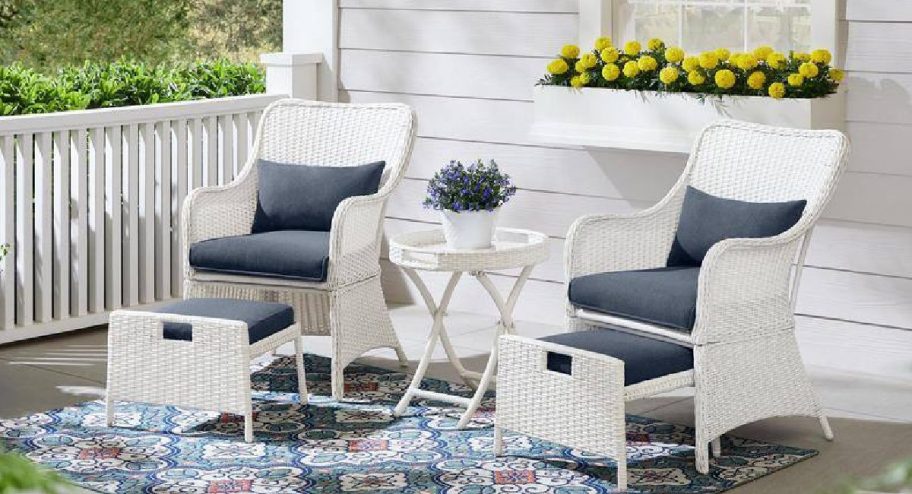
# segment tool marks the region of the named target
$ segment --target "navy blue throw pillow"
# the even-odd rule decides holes
[[[342,201],[350,197],[374,194],[378,191],[385,163],[381,161],[358,166],[333,167],[275,163],[261,159],[258,163],[258,196],[257,207],[252,227],[252,233],[286,230],[329,231],[335,210]]]
[[[802,200],[772,203],[756,203],[716,197],[689,186],[686,191],[677,231],[667,262],[667,266],[700,266],[709,249],[716,243],[729,238],[759,238],[775,236],[786,231],[799,221],[808,201]]]

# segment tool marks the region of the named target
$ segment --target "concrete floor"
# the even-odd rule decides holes
[[[891,462],[912,456],[912,384],[844,374],[833,370],[811,367],[809,371],[828,410],[836,437],[834,442],[825,442],[815,420],[803,418],[772,419],[738,429],[734,434],[755,439],[821,450],[819,456],[732,491],[738,494],[765,493],[806,493],[825,492],[849,477],[874,475]],[[0,347],[0,417],[14,417],[100,398],[104,392],[106,376],[106,330],[102,327]],[[493,338],[493,319],[459,312],[449,315],[447,323],[452,340],[467,367],[477,370],[483,369]],[[683,424],[693,424],[691,393],[683,391],[629,403],[627,412]],[[392,312],[397,331],[413,368],[423,351],[430,319],[421,307],[396,307]],[[427,376],[449,380],[458,380],[439,348]],[[520,334],[536,337],[561,331],[557,327],[521,321],[517,323]],[[374,351],[362,359],[366,363],[388,368],[397,368],[392,351]],[[309,353],[329,355],[330,343],[326,337],[307,337],[306,348]],[[290,348],[282,348],[283,353],[291,353]]]

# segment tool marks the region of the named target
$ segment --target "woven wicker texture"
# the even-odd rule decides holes
[[[186,199],[183,210],[182,233],[186,297],[223,297],[284,302],[293,306],[305,335],[330,335],[334,338],[335,397],[342,398],[342,369],[360,354],[373,348],[392,347],[403,362],[404,357],[387,312],[379,280],[379,253],[386,200],[402,178],[411,153],[415,129],[413,112],[407,106],[399,104],[338,104],[288,99],[277,101],[264,110],[250,159],[236,179],[229,186],[197,188]],[[198,273],[189,264],[189,246],[203,240],[250,233],[256,205],[257,182],[256,163],[257,159],[321,166],[352,166],[382,160],[386,162],[381,188],[375,195],[347,198],[336,209],[331,225],[328,277],[323,283],[290,282],[277,279]],[[337,339],[356,345],[349,348],[338,344]],[[342,306],[353,312],[341,314]]]
[[[250,346],[247,325],[240,321],[160,313],[121,310],[113,312],[110,317],[108,335],[107,391],[106,396],[108,426],[114,422],[114,402],[119,400],[171,405],[239,414],[245,416],[245,440],[252,441],[252,410],[250,376],[250,364],[252,358],[274,350],[286,343],[294,341],[301,399],[306,403],[307,397],[302,351],[299,341],[300,328],[296,323]],[[164,322],[192,324],[193,328],[193,341],[170,340],[163,337]]]
[[[589,273],[664,267],[674,234],[687,184],[717,196],[752,202],[774,202],[803,199],[809,201],[802,217],[790,230],[771,238],[723,240],[712,247],[703,261],[699,281],[695,325],[688,344],[695,347],[695,365],[697,444],[697,467],[702,473],[708,470],[707,444],[735,427],[768,417],[787,415],[819,416],[826,436],[832,437],[824,415],[807,377],[794,338],[794,303],[810,232],[831,197],[847,162],[848,141],[841,132],[787,129],[722,120],[707,127],[696,142],[682,176],[668,195],[652,208],[630,215],[593,215],[578,219],[571,228],[565,248],[565,267],[568,280]],[[582,330],[606,324],[593,318],[585,319],[567,302],[570,330]],[[648,335],[668,339],[664,331],[632,322],[628,327]]]

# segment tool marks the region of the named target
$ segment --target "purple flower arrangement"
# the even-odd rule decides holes
[[[512,183],[509,175],[501,172],[493,159],[486,165],[480,159],[467,166],[458,161],[452,161],[434,174],[427,187],[427,196],[423,203],[425,207],[437,210],[447,210],[455,212],[474,211],[492,211],[508,201],[516,192],[516,188]]]

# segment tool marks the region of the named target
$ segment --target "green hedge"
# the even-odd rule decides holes
[[[61,69],[50,77],[17,64],[0,67],[0,116],[43,113],[72,110],[129,106],[260,93],[265,92],[264,71],[253,63],[235,63],[224,60],[178,65],[161,65],[153,66],[126,60],[108,64],[87,63],[81,66]]]

